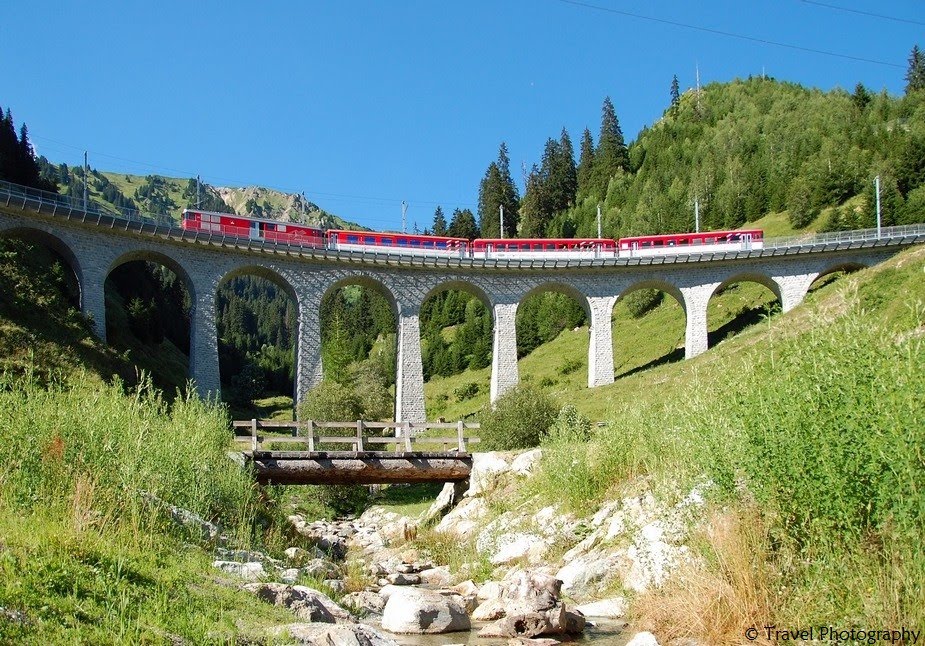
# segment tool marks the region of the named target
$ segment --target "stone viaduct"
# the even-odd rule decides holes
[[[389,300],[397,320],[396,420],[423,421],[425,416],[419,311],[426,298],[442,290],[457,289],[476,295],[493,313],[494,337],[491,373],[491,399],[518,383],[515,318],[518,305],[533,292],[551,290],[566,293],[582,304],[590,323],[588,386],[593,387],[614,382],[611,314],[617,301],[639,288],[657,288],[676,298],[686,314],[685,357],[693,357],[707,350],[707,302],[720,287],[744,280],[759,282],[773,292],[786,312],[801,302],[813,281],[829,272],[878,264],[907,244],[925,242],[925,230],[906,231],[879,238],[775,247],[750,251],[638,259],[574,260],[569,261],[440,259],[365,253],[329,252],[184,231],[179,228],[91,212],[34,197],[18,196],[0,190],[0,235],[24,237],[51,247],[69,263],[79,283],[81,309],[93,322],[96,333],[105,340],[104,282],[111,271],[125,263],[142,259],[161,264],[172,270],[185,284],[192,301],[190,356],[190,376],[203,396],[220,390],[216,310],[216,293],[221,282],[242,274],[256,274],[282,287],[295,302],[298,310],[295,396],[297,400],[322,379],[319,311],[323,295],[338,287],[355,283],[378,290]]]

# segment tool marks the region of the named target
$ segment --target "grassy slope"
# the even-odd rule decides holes
[[[263,546],[275,552],[286,546],[271,498],[255,500],[252,483],[224,455],[228,445],[227,419],[222,411],[179,399],[169,408],[149,393],[123,394],[120,386],[106,384],[116,375],[131,384],[137,373],[126,357],[99,343],[69,300],[53,255],[18,241],[0,240],[0,281],[16,289],[0,291],[0,424],[7,435],[0,451],[0,625],[0,643],[232,643],[242,634],[260,640],[268,627],[292,622],[292,614],[262,603],[213,570],[211,549],[166,521],[161,509],[141,505],[143,489],[221,523],[240,546]]]

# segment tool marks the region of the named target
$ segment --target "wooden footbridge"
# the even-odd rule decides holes
[[[467,430],[477,429],[479,424],[460,422],[453,423],[367,422],[320,422],[312,421],[294,422],[253,420],[232,422],[238,441],[249,441],[249,450],[240,451],[244,458],[252,466],[257,481],[264,484],[364,484],[407,483],[427,481],[453,482],[468,479],[472,466],[472,457],[467,447],[480,439],[476,437],[466,437]],[[434,436],[432,432],[446,432],[453,429],[453,436]]]

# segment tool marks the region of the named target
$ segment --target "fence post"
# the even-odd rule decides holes
[[[404,436],[405,442],[405,450],[410,453],[412,451],[411,434],[411,426],[408,420],[403,421],[402,431]]]
[[[314,424],[313,420],[308,420],[307,424],[308,436],[308,449],[311,453],[315,450],[314,443]]]
[[[363,440],[363,430],[364,426],[362,420],[357,420],[356,443],[356,450],[360,452],[364,451]]]
[[[251,444],[252,452],[257,452],[259,445],[258,441],[257,428],[257,420],[252,418],[251,423]]]
[[[464,423],[461,419],[457,423],[458,450],[460,453],[464,453],[466,448],[464,438]]]

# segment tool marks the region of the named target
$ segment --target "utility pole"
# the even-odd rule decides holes
[[[86,212],[88,209],[88,188],[89,178],[88,153],[89,152],[85,151],[84,156],[84,182],[83,193],[84,211]]]
[[[880,177],[878,174],[875,178],[876,209],[876,216],[877,238],[880,239],[881,235],[881,212],[880,189]]]
[[[306,223],[305,218],[305,195],[303,190],[300,195],[301,195],[300,206],[300,223],[304,224]]]
[[[402,233],[406,233],[406,221],[407,203],[403,200],[401,204],[402,208]]]
[[[598,240],[602,238],[601,212],[601,206],[598,202],[597,209],[597,234]]]
[[[500,238],[504,239],[504,213],[503,204],[499,206],[500,216]]]
[[[198,174],[196,180],[197,181],[196,186],[197,193],[196,194],[196,207],[201,209],[201,179]]]
[[[699,202],[696,196],[694,201],[695,217],[695,233],[699,233]]]

